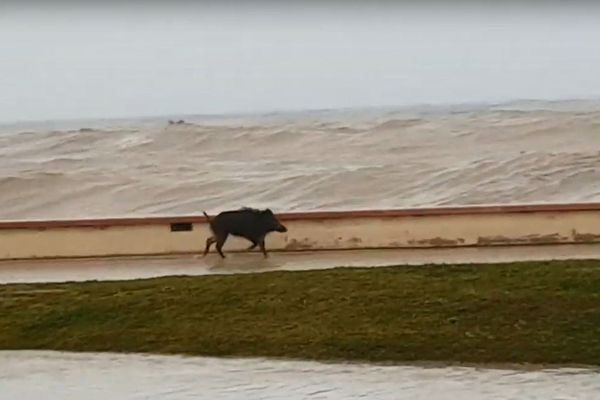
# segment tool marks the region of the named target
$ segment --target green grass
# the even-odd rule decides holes
[[[275,272],[259,274],[161,278],[135,281],[52,284],[17,284],[0,286],[0,349],[51,349],[60,350],[171,353],[218,356],[261,356],[329,360],[391,361],[395,362],[426,361],[481,363],[600,364],[600,261],[557,261],[486,265],[461,265],[359,269],[339,269],[298,272]]]

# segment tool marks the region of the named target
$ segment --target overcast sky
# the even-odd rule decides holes
[[[435,103],[453,103],[531,99],[600,98],[600,8],[583,3],[564,7],[507,5],[495,8],[454,3],[452,10],[436,4],[418,8],[384,2],[371,6],[332,2],[320,5],[226,4],[215,6],[203,1],[194,6],[175,1],[167,6],[81,8],[4,6],[0,10],[0,121],[242,112]]]

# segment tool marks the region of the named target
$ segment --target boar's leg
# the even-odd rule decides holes
[[[265,258],[269,257],[268,256],[265,246],[265,237],[261,238],[259,242],[260,248]]]
[[[215,237],[209,237],[206,241],[206,245],[205,250],[203,256],[206,256],[209,251],[212,244],[216,242],[217,241],[213,238]]]
[[[248,251],[253,250],[258,244],[258,242],[254,240],[251,240],[252,244],[252,245],[247,248]]]
[[[222,248],[228,236],[228,233],[221,233],[223,234],[218,234],[216,238],[216,248],[219,254],[222,258],[225,258],[225,256],[222,251]]]

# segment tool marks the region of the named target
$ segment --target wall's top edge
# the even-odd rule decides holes
[[[424,208],[373,210],[337,211],[292,212],[276,214],[283,221],[367,218],[382,218],[405,217],[465,215],[530,213],[549,212],[600,211],[600,203],[571,203],[567,204],[534,204],[512,205],[492,205]],[[80,227],[101,228],[113,226],[160,225],[175,223],[206,223],[206,217],[198,215],[190,216],[144,217],[122,218],[87,219],[65,220],[36,220],[0,221],[0,229],[35,229]]]

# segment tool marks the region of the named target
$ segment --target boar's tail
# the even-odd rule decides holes
[[[211,219],[209,215],[203,210],[204,211],[202,211],[207,220],[207,222],[209,222],[210,224],[211,220]]]

